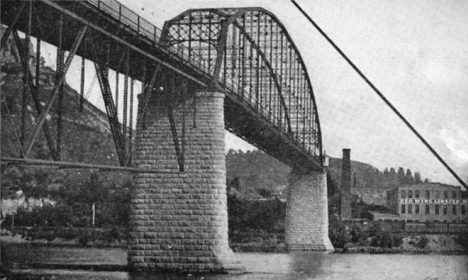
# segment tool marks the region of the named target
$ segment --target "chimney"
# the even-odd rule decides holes
[[[343,149],[342,169],[341,196],[341,220],[349,220],[352,218],[351,205],[351,172],[350,153],[350,149]]]

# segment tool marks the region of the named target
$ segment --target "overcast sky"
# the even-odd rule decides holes
[[[464,180],[468,181],[468,19],[468,0],[415,0],[409,1],[387,0],[383,1],[367,0],[352,1],[324,0],[312,1],[296,0],[305,10],[416,128]],[[289,0],[237,0],[233,1],[193,0],[168,0],[150,1],[120,0],[126,5],[159,27],[167,20],[190,8],[235,7],[260,6],[274,13],[285,26],[301,52],[309,72],[317,102],[322,129],[324,150],[332,157],[342,157],[342,148],[350,148],[352,159],[369,163],[382,170],[386,167],[406,167],[436,181],[460,185],[427,149],[345,62],[308,22]],[[250,146],[228,136],[227,147],[245,149]]]

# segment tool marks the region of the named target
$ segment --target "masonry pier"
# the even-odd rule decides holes
[[[334,250],[328,236],[328,210],[327,187],[326,172],[316,171],[305,174],[298,172],[294,172],[289,192],[286,214],[285,237],[286,248],[290,251],[330,251]]]
[[[214,272],[242,272],[243,270],[229,246],[228,241],[225,150],[225,135],[223,106],[225,94],[216,92],[199,92],[193,97],[177,105],[169,97],[159,96],[150,101],[143,127],[138,133],[135,164],[140,168],[149,168],[171,172],[170,174],[154,174],[144,173],[136,175],[136,185],[133,193],[131,219],[132,223],[129,262],[130,267],[135,270]],[[184,149],[184,172],[180,172],[179,165],[168,112],[171,107],[173,112],[173,123],[175,123],[180,149]]]

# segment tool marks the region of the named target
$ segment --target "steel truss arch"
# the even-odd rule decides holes
[[[307,69],[300,53],[286,29],[276,16],[262,8],[227,8],[225,9],[195,9],[189,10],[166,22],[163,29],[164,43],[168,45],[173,49],[183,48],[188,49],[193,56],[201,57],[209,63],[208,70],[212,78],[211,86],[224,91],[228,94],[233,94],[266,118],[278,129],[314,156],[322,157],[322,145],[320,124],[313,90]]]

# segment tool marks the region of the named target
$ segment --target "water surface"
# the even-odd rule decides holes
[[[104,271],[41,269],[18,269],[14,271],[17,279],[48,279],[63,280],[84,279],[89,280],[93,279],[157,280],[161,279],[174,280],[186,279],[223,280],[261,280],[265,279],[280,280],[295,280],[324,279],[332,280],[351,279],[419,279],[429,280],[444,279],[464,280],[468,279],[468,256],[462,255],[443,255],[429,254],[421,255],[399,254],[346,254],[315,252],[306,253],[273,254],[257,253],[236,253],[248,273],[240,275],[204,275],[180,274],[133,274],[123,271]],[[32,254],[27,259],[32,262],[38,262],[32,258],[40,258],[41,262],[78,264],[95,262],[101,264],[105,263],[124,266],[126,262],[126,251],[121,249],[85,249],[77,248],[73,249],[29,247],[28,252]]]

